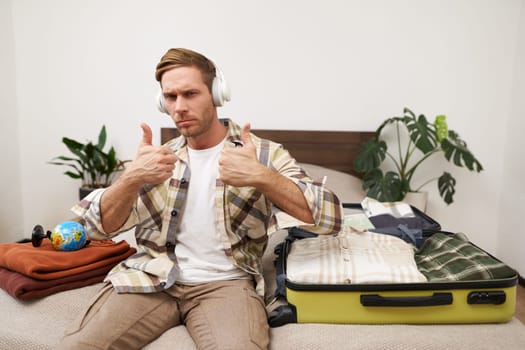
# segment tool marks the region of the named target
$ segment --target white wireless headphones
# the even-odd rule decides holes
[[[216,107],[222,107],[226,101],[230,101],[231,97],[230,90],[222,72],[218,66],[214,62],[210,60],[210,61],[214,66],[216,71],[216,75],[212,83],[212,91],[211,91],[213,102]],[[157,98],[157,107],[160,112],[164,113],[169,114],[165,104],[165,100],[161,89],[160,88]]]

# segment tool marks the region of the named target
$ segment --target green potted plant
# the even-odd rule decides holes
[[[70,169],[63,173],[71,178],[83,180],[79,191],[80,200],[96,188],[103,188],[109,186],[113,180],[116,173],[124,169],[124,164],[129,161],[122,161],[117,158],[115,149],[112,146],[108,151],[104,151],[107,135],[105,126],[103,125],[98,136],[98,140],[97,145],[90,141],[83,143],[66,137],[62,137],[62,141],[74,156],[59,156],[52,159],[49,164],[66,166]]]
[[[407,193],[420,191],[421,188],[429,183],[437,180],[440,195],[447,204],[452,204],[455,191],[456,180],[450,173],[445,171],[439,176],[431,178],[415,188],[412,182],[414,174],[424,161],[435,154],[442,154],[447,161],[452,161],[456,166],[465,167],[471,171],[480,172],[483,168],[481,164],[468,149],[466,144],[455,131],[448,129],[444,114],[436,116],[434,123],[430,123],[424,115],[417,116],[409,109],[405,107],[403,116],[386,119],[378,128],[374,139],[362,144],[359,152],[353,163],[354,170],[363,175],[363,187],[369,197],[385,202],[399,201],[404,199]],[[397,150],[396,154],[391,153],[385,140],[393,128]],[[389,159],[394,168],[388,170],[385,160]]]

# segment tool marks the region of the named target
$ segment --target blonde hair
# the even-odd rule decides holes
[[[180,66],[193,66],[199,69],[205,83],[208,87],[211,93],[212,89],[213,81],[216,75],[216,69],[213,63],[203,55],[197,52],[183,48],[172,48],[165,53],[156,67],[155,76],[156,80],[160,82],[163,74],[170,69]]]

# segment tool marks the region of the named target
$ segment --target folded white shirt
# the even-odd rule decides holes
[[[287,277],[291,282],[313,284],[350,284],[383,283],[408,283],[427,282],[425,276],[420,273],[415,262],[413,246],[396,237],[366,231],[361,233],[351,232],[344,232],[336,236],[322,236],[298,240],[293,243],[287,259]]]

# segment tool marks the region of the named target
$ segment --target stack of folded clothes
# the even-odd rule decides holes
[[[102,282],[109,271],[118,263],[136,252],[126,241],[116,242],[110,240],[100,241],[92,241],[85,247],[75,251],[56,251],[49,240],[44,240],[40,247],[36,248],[30,243],[0,244],[0,287],[12,296],[18,299],[25,300],[40,298],[55,293]]]

